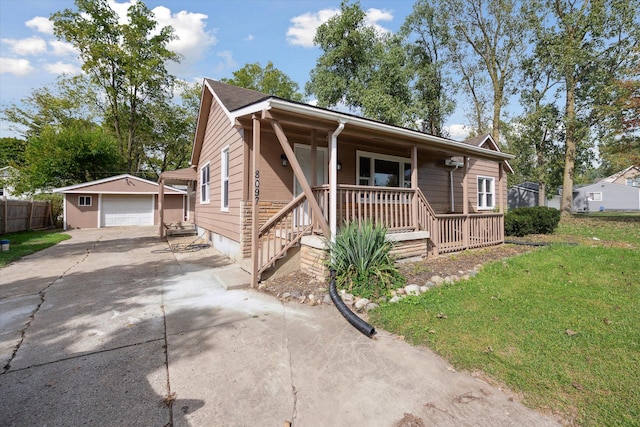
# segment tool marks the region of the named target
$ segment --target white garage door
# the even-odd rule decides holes
[[[153,195],[103,195],[102,200],[102,219],[101,224],[103,227],[116,226],[141,225],[154,225],[154,216]]]

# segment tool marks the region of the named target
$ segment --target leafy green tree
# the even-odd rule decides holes
[[[24,140],[12,137],[0,138],[0,167],[9,166],[17,167],[23,164],[24,160],[24,154],[26,143]]]
[[[127,172],[135,172],[142,166],[145,148],[138,132],[145,119],[142,113],[146,104],[164,102],[170,97],[174,79],[165,69],[166,61],[179,61],[179,56],[167,49],[167,45],[174,37],[171,26],[158,29],[152,13],[141,0],[130,5],[127,15],[128,22],[120,25],[117,13],[110,7],[107,0],[75,0],[77,10],[66,9],[52,15],[51,19],[54,23],[54,32],[59,39],[69,42],[80,51],[83,71],[104,91],[107,106],[105,117],[115,134],[121,156],[125,158]]]
[[[99,97],[96,89],[85,76],[63,77],[57,79],[56,83],[50,87],[43,87],[34,89],[29,96],[21,100],[19,104],[14,103],[2,109],[2,117],[11,124],[10,129],[20,134],[26,139],[39,135],[44,126],[63,126],[75,120],[95,121],[102,115],[97,101]]]
[[[517,157],[511,162],[516,173],[509,177],[510,183],[514,184],[525,180],[539,183],[539,206],[544,206],[547,188],[556,188],[561,184],[562,166],[561,156],[564,143],[564,133],[561,113],[555,103],[555,89],[558,85],[558,81],[553,78],[553,69],[549,66],[548,61],[539,54],[533,54],[521,62],[520,101],[524,112],[514,120],[506,134],[508,150]]]
[[[410,75],[407,69],[407,58],[399,37],[377,33],[374,27],[366,25],[365,14],[358,1],[352,4],[344,0],[341,4],[341,13],[333,17],[318,28],[314,41],[323,52],[318,59],[315,68],[311,71],[310,80],[306,86],[307,95],[316,95],[319,107],[333,107],[343,104],[369,118],[379,120],[390,124],[415,127],[410,107],[411,97],[409,86]]]
[[[148,145],[146,169],[152,173],[154,177],[158,177],[164,171],[188,167],[190,159],[202,87],[200,84],[191,84],[180,82],[181,89],[180,94],[181,102],[164,103],[154,104],[148,114],[150,119],[148,131],[151,141]]]
[[[220,80],[226,83],[245,88],[254,90],[282,98],[297,101],[302,101],[304,97],[299,91],[299,85],[283,72],[276,68],[270,60],[263,69],[259,63],[248,64],[233,73],[233,78],[224,78]]]
[[[421,131],[427,133],[438,136],[445,136],[443,129],[445,118],[452,113],[455,107],[455,103],[451,97],[454,91],[452,80],[447,74],[448,65],[445,60],[450,34],[447,23],[434,2],[426,0],[419,0],[414,4],[412,13],[408,16],[402,28],[402,35],[407,38],[406,48],[411,69],[413,100],[412,104],[416,112],[416,117],[421,123]]]
[[[631,59],[628,68],[623,75],[611,80],[605,89],[610,98],[596,107],[596,117],[597,135],[600,143],[599,150],[602,156],[603,170],[601,175],[610,175],[631,165],[640,166],[640,80],[636,77],[640,75],[640,46],[636,46],[630,55]]]
[[[453,31],[453,36],[448,38],[452,62],[456,67],[474,105],[474,113],[475,121],[481,133],[486,122],[485,115],[486,101],[484,89],[486,83],[490,89],[492,111],[491,120],[491,133],[494,140],[500,143],[500,125],[506,96],[511,93],[515,83],[515,77],[518,70],[518,59],[525,53],[527,37],[532,28],[528,3],[514,0],[444,0],[439,3],[438,12],[443,13]]]
[[[569,215],[571,211],[574,179],[576,178],[576,159],[590,148],[588,144],[592,129],[594,105],[603,104],[608,94],[607,83],[619,76],[628,66],[628,60],[634,58],[633,48],[638,45],[640,37],[640,24],[638,20],[640,4],[637,0],[622,1],[608,0],[577,2],[570,0],[546,0],[538,13],[543,23],[548,14],[553,17],[552,23],[542,27],[537,36],[536,50],[544,53],[562,86],[562,94],[565,100],[564,127],[566,131],[563,182],[563,193],[561,201],[561,209],[563,216]]]
[[[19,182],[16,190],[20,193],[32,193],[36,190],[46,189],[70,185],[106,177],[122,169],[121,160],[117,150],[117,142],[113,136],[94,124],[81,121],[77,121],[60,128],[48,125],[43,128],[40,134],[31,138],[25,152],[25,165],[20,171]]]

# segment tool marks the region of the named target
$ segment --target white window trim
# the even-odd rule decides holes
[[[411,165],[411,159],[397,156],[376,153],[358,150],[356,152],[356,181],[358,184],[361,178],[360,171],[360,157],[366,157],[370,158],[370,167],[371,175],[369,178],[369,186],[374,186],[375,170],[375,160],[382,160],[398,162],[401,166],[400,171],[400,179],[399,188],[409,188],[404,186],[405,185],[404,174],[404,163]]]
[[[601,192],[588,192],[587,195],[587,200],[590,201],[599,202],[603,201],[603,193]],[[599,194],[599,198],[594,197]]]
[[[221,189],[220,210],[223,212],[229,212],[229,181],[230,159],[229,145],[228,145],[221,149],[220,175]],[[227,184],[226,190],[227,202],[226,207],[224,203],[225,195],[225,181]],[[225,174],[225,161],[226,163],[226,177]]]
[[[476,179],[476,184],[480,179],[486,180],[490,180],[491,184],[491,188],[490,193],[492,196],[492,202],[491,206],[480,206],[480,202],[481,194],[479,186],[476,188],[477,198],[477,210],[491,210],[495,209],[496,205],[495,183],[496,179],[495,177],[478,175]],[[483,195],[488,193],[482,192]],[[486,196],[485,201],[486,203]]]
[[[85,207],[91,207],[92,205],[92,200],[93,202],[92,196],[88,195],[79,195],[78,198],[78,206]],[[81,203],[81,200],[84,198],[85,204]],[[88,204],[86,203],[87,199],[89,203]]]
[[[199,176],[200,184],[198,189],[200,195],[199,200],[200,198],[200,204],[208,204],[210,203],[210,199],[211,177],[211,173],[210,162],[208,162],[202,166],[199,171]],[[203,194],[202,189],[204,184],[202,178],[202,173],[205,168],[209,168],[209,180],[208,185],[207,198],[205,199],[203,198]]]

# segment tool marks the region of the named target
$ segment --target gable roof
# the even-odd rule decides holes
[[[271,97],[270,95],[256,91],[227,84],[211,79],[206,78],[205,81],[208,86],[214,91],[221,103],[227,111],[232,112],[244,107],[264,100]]]
[[[257,113],[270,110],[288,114],[295,114],[312,120],[335,123],[334,130],[340,122],[353,129],[372,132],[394,139],[398,139],[427,148],[445,150],[462,155],[467,153],[480,157],[497,161],[504,161],[508,171],[514,172],[506,160],[516,157],[510,154],[502,153],[494,142],[495,149],[488,149],[471,144],[431,135],[407,128],[387,124],[377,121],[346,113],[322,108],[269,95],[259,92],[230,85],[211,79],[205,79],[203,89],[192,151],[191,166],[197,166],[204,139],[209,111],[214,98],[225,112],[231,124],[236,125],[238,119]]]
[[[490,134],[485,134],[470,138],[462,141],[463,143],[482,148],[493,150],[498,152],[502,152],[498,145]],[[505,161],[505,165],[507,169],[507,171],[513,174],[514,172],[508,161]]]
[[[156,182],[151,181],[128,174],[119,175],[92,181],[54,189],[53,193],[85,193],[89,192],[99,194],[158,194],[159,184]],[[105,184],[112,183],[119,180],[127,181],[132,180],[145,186],[135,191],[118,191],[106,190],[99,188],[101,184]],[[165,194],[186,194],[186,191],[181,190],[171,187],[165,186]]]
[[[602,181],[611,183],[615,181],[626,174],[628,172],[634,169],[640,174],[640,168],[634,165],[632,165],[623,170],[603,179],[602,180]]]

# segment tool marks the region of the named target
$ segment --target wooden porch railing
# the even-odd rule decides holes
[[[415,231],[416,227],[412,212],[412,206],[415,195],[414,189],[347,185],[339,185],[337,191],[337,224],[356,221],[360,223],[367,220],[385,227],[391,232]],[[324,185],[313,189],[314,193],[327,221],[329,212],[329,185]]]
[[[260,227],[258,238],[259,238],[258,251],[258,275],[275,264],[277,260],[285,256],[288,250],[299,242],[303,235],[310,233],[314,227],[313,215],[305,195],[302,193]]]
[[[372,220],[374,224],[384,225],[390,233],[413,231],[429,231],[430,251],[435,254],[459,251],[466,249],[494,245],[504,242],[504,219],[502,213],[458,214],[436,214],[420,189],[414,189],[344,185],[339,185],[337,199],[337,223]],[[303,237],[318,228],[305,195],[301,194],[263,225],[259,232],[258,256],[259,274],[270,267]],[[329,221],[329,186],[325,185],[313,189],[314,194],[323,213],[325,221]],[[417,203],[417,210],[413,209],[413,203]]]

